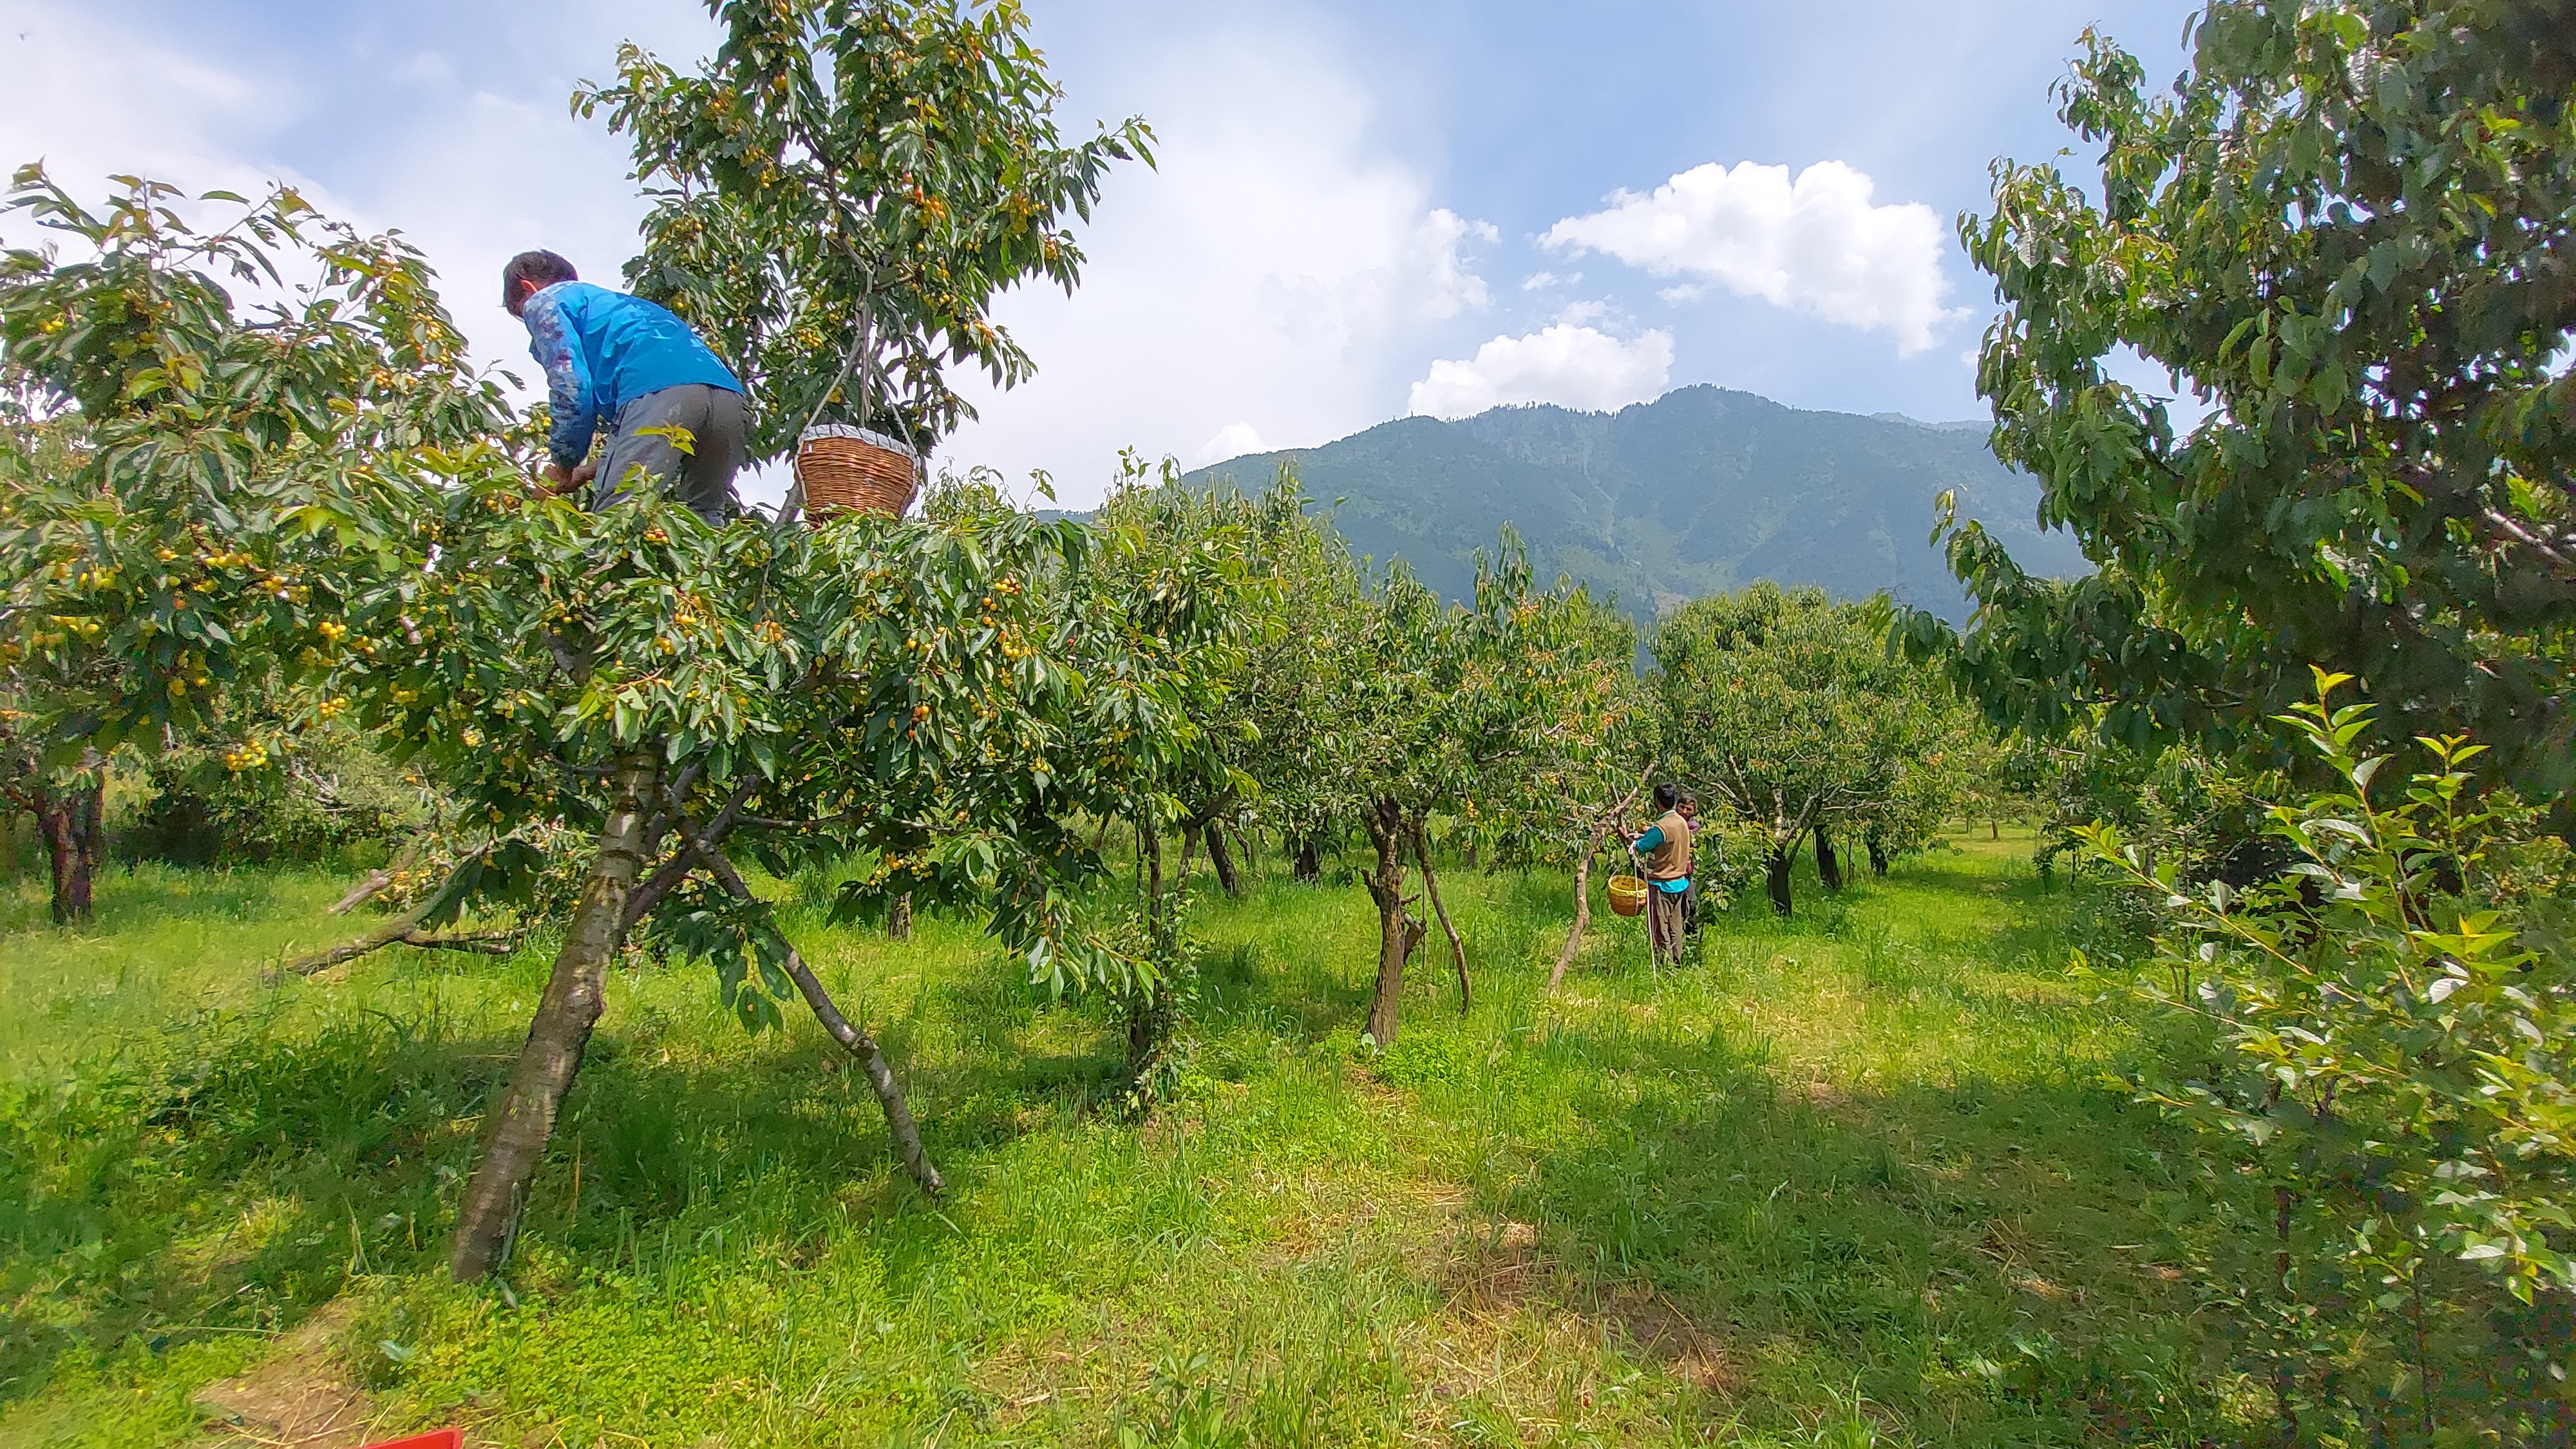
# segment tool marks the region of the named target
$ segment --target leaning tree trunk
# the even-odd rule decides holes
[[[1471,1007],[1471,987],[1463,941],[1452,923],[1438,888],[1425,830],[1417,820],[1411,824],[1410,835],[1426,894],[1451,948],[1460,991],[1460,1013],[1465,1014]]]
[[[86,922],[93,918],[92,881],[103,852],[103,786],[95,780],[66,788],[38,785],[33,788],[33,809],[49,853],[51,865],[51,919],[58,925]]]
[[[1588,877],[1594,857],[1606,837],[1606,829],[1596,829],[1578,855],[1574,875],[1575,915],[1566,942],[1546,984],[1551,992],[1558,989],[1571,962],[1577,954],[1591,917],[1588,895]]]
[[[502,1260],[563,1101],[579,1069],[588,1040],[602,1011],[606,972],[622,940],[621,922],[643,863],[646,801],[656,784],[657,752],[645,751],[623,756],[612,775],[612,794],[593,863],[553,971],[488,1132],[486,1148],[461,1205],[450,1271],[461,1282],[487,1277]]]
[[[1828,894],[1839,894],[1845,885],[1840,858],[1833,844],[1827,827],[1820,822],[1813,831],[1816,859],[1821,881]]]
[[[786,943],[785,970],[827,1033],[860,1063],[882,1108],[892,1140],[908,1172],[924,1190],[934,1195],[944,1191],[944,1180],[926,1154],[904,1092],[876,1041],[845,1018],[793,943]],[[728,892],[748,902],[752,897],[749,887],[729,861],[719,854],[710,860],[717,878]]]
[[[1365,811],[1366,826],[1376,851],[1376,863],[1367,884],[1378,909],[1381,927],[1379,967],[1368,1017],[1367,1034],[1379,1049],[1393,1046],[1399,1025],[1404,966],[1409,955],[1426,930],[1406,909],[1404,896],[1403,823],[1399,809],[1390,802],[1376,802]]]
[[[1211,822],[1204,832],[1211,865],[1223,892],[1228,898],[1240,898],[1242,890],[1237,868],[1227,843],[1225,828],[1221,823]]]
[[[1792,914],[1791,872],[1794,861],[1795,842],[1773,844],[1765,860],[1767,893],[1776,913],[1784,919]]]

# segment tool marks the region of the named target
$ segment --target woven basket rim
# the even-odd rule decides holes
[[[924,456],[921,451],[895,438],[875,430],[850,424],[826,423],[806,428],[799,434],[798,445],[800,449],[813,442],[824,439],[845,439],[859,441],[892,452],[900,454],[918,464]]]

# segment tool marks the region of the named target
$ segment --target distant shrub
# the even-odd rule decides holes
[[[326,734],[302,753],[274,768],[235,771],[217,749],[189,747],[163,753],[141,769],[132,819],[119,834],[118,848],[128,859],[161,861],[180,866],[315,861],[378,845],[423,826],[432,818],[426,793],[398,768],[351,736]]]

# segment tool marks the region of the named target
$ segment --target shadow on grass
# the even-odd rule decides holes
[[[1974,1424],[1968,1442],[2052,1444],[2096,1434],[2189,1441],[2220,1426],[2216,1363],[2188,1321],[2192,1300],[2159,1264],[2178,1252],[2166,1210],[2184,1196],[2157,1147],[2160,1127],[2119,1095],[2089,1086],[1976,1080],[1861,1095],[1779,1082],[1762,1044],[1559,1023],[1522,1063],[1507,1094],[1549,1097],[1564,1114],[1543,1132],[1522,1131],[1529,1169],[1480,1186],[1478,1210],[1491,1218],[1529,1221],[1572,1285],[1572,1307],[1622,1329],[1631,1350],[1653,1357],[1657,1342],[1711,1344],[1736,1377],[1747,1429],[1796,1432],[1827,1387],[1856,1394],[1900,1426],[1895,1442],[1944,1442]]]
[[[272,1034],[247,1017],[202,1017],[157,1065],[93,1064],[73,1086],[20,1089],[0,1099],[0,1405],[40,1395],[59,1356],[143,1342],[156,1354],[194,1336],[287,1329],[362,1273],[438,1273],[456,1202],[476,1157],[481,1115],[519,1047],[517,1035],[444,1036],[436,1019],[342,1010],[303,1035]],[[797,1238],[821,1221],[892,1210],[914,1192],[892,1159],[879,1106],[853,1063],[815,1030],[768,1043],[680,1041],[668,1019],[648,1009],[595,1039],[536,1184],[526,1225],[603,1267],[642,1262],[642,1239],[735,1230]],[[1027,1108],[1093,1094],[1115,1059],[983,1051],[963,1073],[924,1072],[910,1085],[933,1106],[923,1125],[933,1156],[952,1164],[1020,1131]]]
[[[241,921],[274,915],[281,885],[310,883],[311,892],[329,889],[323,876],[270,868],[183,870],[153,863],[109,864],[99,869],[93,885],[94,921],[59,927],[51,920],[49,883],[41,871],[0,881],[0,939],[24,934],[58,932],[77,937],[95,937],[176,924]]]

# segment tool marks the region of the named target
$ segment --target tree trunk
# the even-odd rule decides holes
[[[1293,871],[1294,879],[1302,883],[1312,884],[1320,880],[1320,866],[1317,843],[1311,836],[1298,842]]]
[[[1575,915],[1566,943],[1549,977],[1548,990],[1558,989],[1571,962],[1578,952],[1591,916],[1588,894],[1588,878],[1593,859],[1604,839],[1604,831],[1596,830],[1578,855],[1574,876]]]
[[[1172,992],[1167,979],[1158,979],[1152,986],[1130,998],[1127,1007],[1128,1074],[1131,1085],[1140,1084],[1166,1045],[1172,1022]],[[1171,957],[1169,907],[1163,887],[1163,852],[1158,829],[1141,819],[1135,822],[1144,846],[1146,911],[1151,956],[1158,975],[1169,968]]]
[[[820,1023],[839,1045],[859,1061],[882,1107],[893,1143],[908,1172],[925,1191],[935,1195],[943,1191],[945,1184],[923,1147],[902,1087],[875,1040],[845,1018],[793,944],[788,942],[784,967]],[[731,864],[720,855],[715,857],[716,873],[726,889],[740,899],[751,900],[751,891]]]
[[[912,894],[908,891],[898,895],[890,906],[887,926],[890,939],[901,941],[909,940],[912,933],[913,917]]]
[[[64,788],[41,785],[32,788],[33,810],[49,852],[51,864],[51,918],[58,925],[89,922],[93,917],[92,879],[103,852],[103,785],[93,777],[88,782]]]
[[[1833,844],[1827,827],[1820,822],[1814,829],[1814,845],[1818,869],[1824,887],[1828,894],[1839,894],[1845,885],[1840,857]]]
[[[1774,844],[1766,858],[1766,885],[1768,894],[1776,913],[1784,919],[1792,914],[1791,872],[1794,861],[1794,841],[1787,844]]]
[[[605,974],[619,946],[627,898],[644,864],[645,802],[655,786],[657,752],[630,753],[619,761],[594,863],[528,1035],[491,1122],[485,1151],[461,1205],[450,1271],[461,1282],[487,1277],[502,1261],[561,1106],[578,1071],[590,1035],[602,1011]]]
[[[1403,823],[1399,808],[1391,802],[1372,802],[1363,816],[1376,853],[1376,864],[1367,884],[1379,911],[1381,929],[1379,966],[1367,1023],[1367,1033],[1380,1050],[1393,1046],[1399,1026],[1403,973],[1408,955],[1425,931],[1404,907]]]
[[[1463,941],[1451,921],[1438,888],[1426,833],[1420,821],[1411,824],[1410,835],[1426,894],[1452,951],[1461,997],[1461,1014],[1465,1014],[1471,1006],[1471,987]]]
[[[1871,871],[1874,877],[1883,878],[1888,874],[1890,862],[1883,837],[1873,830],[1864,837]]]
[[[1221,823],[1212,822],[1206,827],[1205,836],[1211,864],[1222,891],[1228,898],[1240,898],[1242,890],[1236,866],[1227,844],[1225,829]]]
[[[1180,888],[1186,889],[1193,862],[1202,833],[1202,828],[1197,824],[1185,821],[1182,825],[1182,844],[1177,873],[1177,882]]]

